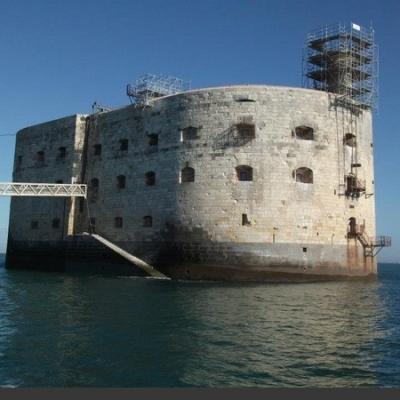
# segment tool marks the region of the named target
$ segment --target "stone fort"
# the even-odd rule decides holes
[[[375,249],[385,245],[375,239],[375,196],[373,158],[372,106],[340,91],[337,76],[333,83],[320,67],[306,73],[314,84],[313,89],[259,85],[240,85],[190,90],[169,94],[140,91],[147,99],[116,110],[101,109],[89,115],[79,114],[22,129],[17,135],[13,182],[86,183],[88,198],[12,198],[7,261],[8,267],[34,267],[61,270],[90,270],[113,271],[142,274],[140,270],[125,262],[84,232],[99,234],[125,250],[147,261],[168,276],[185,279],[248,280],[293,280],[372,276],[376,274]],[[315,83],[328,85],[328,91],[315,87]]]

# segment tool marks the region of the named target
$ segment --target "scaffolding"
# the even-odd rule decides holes
[[[146,74],[137,79],[135,85],[129,84],[127,86],[127,95],[130,99],[132,103],[139,104],[148,104],[150,100],[164,96],[176,94],[190,89],[190,82],[184,81],[183,80],[172,76],[150,74]]]
[[[353,111],[366,109],[377,110],[378,76],[378,50],[374,40],[374,30],[370,28],[365,28],[354,23],[348,24],[339,24],[328,26],[308,34],[303,56],[303,87],[320,90],[337,94],[335,98],[336,104],[343,106]]]

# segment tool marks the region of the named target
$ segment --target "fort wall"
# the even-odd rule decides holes
[[[24,129],[17,136],[14,181],[55,182],[61,178],[66,184],[83,179],[88,185],[88,203],[73,204],[68,200],[16,198],[12,200],[10,223],[10,246],[21,249],[24,243],[46,243],[89,230],[89,220],[94,230],[128,250],[145,257],[173,275],[202,279],[213,277],[224,279],[237,274],[238,280],[255,271],[288,273],[295,272],[313,275],[366,275],[377,272],[374,259],[364,256],[363,249],[357,239],[348,237],[350,217],[370,236],[375,236],[372,118],[370,112],[365,110],[356,115],[334,104],[334,95],[314,90],[259,85],[255,86],[237,86],[196,90],[154,100],[145,106],[133,105],[116,110],[87,116],[79,115]],[[349,196],[347,177],[351,171],[365,184],[362,193]],[[42,150],[45,154],[45,162],[38,162],[36,154]],[[66,155],[59,159],[59,147],[66,147]],[[52,221],[58,218],[62,222],[57,228]]]

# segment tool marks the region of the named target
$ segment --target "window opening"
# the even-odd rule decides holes
[[[246,226],[251,224],[248,218],[247,214],[242,214],[242,226]]]
[[[181,141],[183,141],[194,140],[198,138],[198,128],[196,127],[190,126],[183,129],[182,128],[181,135]]]
[[[66,147],[59,147],[58,149],[58,153],[57,158],[60,160],[65,159],[67,153],[66,151]]]
[[[247,165],[241,165],[237,167],[236,168],[237,179],[240,181],[252,181],[253,179],[253,168]]]
[[[38,229],[39,225],[39,221],[35,220],[31,221],[31,229],[35,230]]]
[[[195,171],[193,168],[189,167],[186,167],[181,170],[181,183],[192,182],[196,181],[195,180]]]
[[[152,217],[153,216],[144,216],[143,219],[143,226],[146,227],[152,227],[153,222]]]
[[[156,134],[152,134],[148,135],[148,142],[149,146],[157,146],[158,144],[158,135]]]
[[[344,138],[344,144],[347,146],[351,147],[355,147],[356,145],[356,136],[354,134],[350,133],[346,133],[345,137]]]
[[[120,145],[120,150],[123,151],[127,151],[128,149],[128,139],[122,139],[119,141]]]
[[[306,167],[302,167],[297,169],[296,169],[294,174],[296,182],[304,183],[308,184],[312,184],[313,182],[313,171],[310,169]]]
[[[93,147],[94,151],[94,155],[98,156],[102,154],[102,145],[100,144],[95,144]]]
[[[145,174],[145,182],[147,186],[154,186],[156,182],[156,176],[155,172],[151,171],[150,171]]]
[[[44,162],[45,160],[45,155],[44,151],[38,151],[36,154],[36,161],[40,163]]]
[[[239,139],[245,139],[249,140],[255,138],[255,124],[241,123],[235,125]]]
[[[124,175],[121,175],[117,176],[117,187],[120,189],[122,189],[126,187],[126,177]]]
[[[295,128],[295,134],[298,139],[307,140],[314,140],[314,129],[310,127],[306,126],[302,125],[304,126],[299,126]]]
[[[122,228],[123,226],[123,218],[121,217],[115,217],[114,224],[115,228]]]

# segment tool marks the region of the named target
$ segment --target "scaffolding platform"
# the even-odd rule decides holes
[[[176,77],[164,75],[146,74],[137,79],[134,85],[128,83],[126,92],[132,103],[139,104],[148,104],[150,100],[183,92],[190,89],[190,82],[184,81]]]
[[[309,88],[338,94],[339,104],[347,107],[354,111],[358,109],[370,109],[375,110],[377,106],[377,75],[378,71],[377,50],[374,39],[374,32],[372,28],[365,28],[353,23],[349,24],[339,24],[328,26],[308,34],[303,56],[303,86]]]

